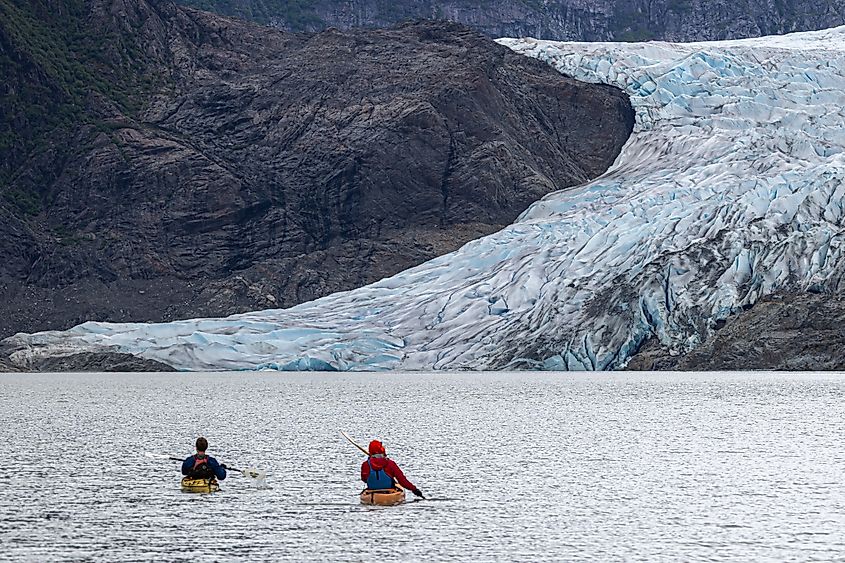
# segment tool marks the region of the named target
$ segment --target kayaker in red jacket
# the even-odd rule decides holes
[[[379,440],[372,440],[368,446],[369,458],[361,465],[361,480],[367,484],[367,489],[376,490],[393,488],[397,481],[404,488],[409,490],[417,497],[424,498],[422,492],[406,478],[401,470],[393,460],[387,458],[384,446]]]

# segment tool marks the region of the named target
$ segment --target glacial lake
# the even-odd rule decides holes
[[[583,373],[319,374],[230,373],[214,374],[2,374],[0,382],[0,559],[20,561],[148,560],[163,561],[282,560],[672,561],[829,560],[845,558],[845,374],[712,373],[708,374]],[[409,478],[431,499],[394,507],[363,507],[358,500],[361,454],[339,435],[341,428],[364,444],[377,435]],[[188,456],[198,434],[210,439],[209,453],[230,465],[259,467],[269,473],[264,487],[237,474],[224,481],[221,492],[206,496],[180,492],[178,463],[148,457],[144,454]]]

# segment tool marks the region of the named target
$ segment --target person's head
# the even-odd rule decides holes
[[[369,443],[368,451],[370,456],[379,456],[384,457],[386,454],[385,448],[381,442],[377,440],[374,440]]]
[[[196,441],[196,449],[198,453],[205,453],[208,447],[208,443],[206,439],[203,437],[199,437]]]

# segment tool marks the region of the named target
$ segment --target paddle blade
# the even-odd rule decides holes
[[[246,469],[240,469],[230,468],[230,471],[240,474],[251,481],[251,483],[260,489],[264,489],[271,488],[266,485],[266,472],[256,468],[248,467]]]
[[[255,468],[247,468],[240,470],[242,475],[255,481],[259,481],[263,482],[266,478],[266,472]]]

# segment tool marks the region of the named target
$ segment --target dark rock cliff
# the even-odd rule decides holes
[[[845,0],[748,0],[737,2],[721,0],[511,0],[493,2],[486,0],[179,0],[184,3],[220,13],[251,19],[289,30],[319,30],[327,28],[384,27],[409,18],[445,19],[465,24],[493,37],[518,37],[529,36],[546,39],[581,41],[636,41],[654,39],[677,41],[695,41],[749,37],[819,29],[845,24]]]
[[[838,295],[808,293],[779,295],[762,300],[749,309],[727,319],[707,341],[687,354],[672,356],[653,339],[627,364],[629,370],[680,370],[684,371],[733,370],[845,370],[845,297]]]
[[[501,228],[542,195],[598,176],[611,164],[631,131],[634,112],[620,90],[574,82],[535,60],[522,57],[459,25],[443,23],[408,24],[392,30],[295,35],[174,5],[167,1],[120,0],[23,2],[0,0],[0,61],[4,78],[4,130],[0,187],[0,335],[67,327],[85,320],[159,321],[287,306],[368,283],[459,247],[469,240]]]

